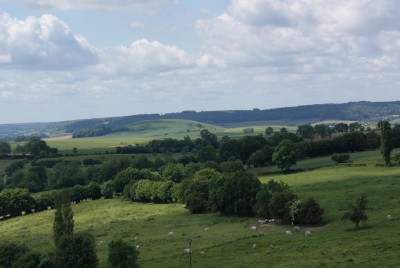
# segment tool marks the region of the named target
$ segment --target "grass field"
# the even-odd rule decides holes
[[[74,205],[76,231],[88,231],[96,237],[97,246],[97,253],[100,259],[101,267],[105,267],[107,252],[107,244],[113,239],[121,238],[141,247],[139,261],[142,267],[188,267],[189,256],[182,251],[188,246],[187,238],[193,238],[193,267],[400,267],[398,255],[400,244],[398,238],[400,234],[400,169],[396,167],[376,167],[375,163],[381,159],[376,151],[352,154],[352,159],[358,163],[366,163],[361,167],[350,167],[328,164],[329,159],[323,158],[305,160],[302,164],[307,171],[288,174],[270,173],[258,176],[262,182],[272,179],[285,181],[301,198],[314,197],[326,211],[324,217],[326,225],[316,228],[303,227],[298,233],[294,231],[292,236],[285,236],[285,230],[292,230],[292,226],[272,225],[259,226],[257,231],[264,231],[265,237],[256,237],[249,227],[259,219],[228,217],[214,214],[202,215],[190,215],[181,204],[165,204],[161,205],[132,203],[119,200],[101,200]],[[1,239],[24,243],[37,250],[44,251],[52,249],[52,223],[54,211],[47,211],[36,214],[20,217],[0,222]],[[355,232],[353,223],[340,221],[348,202],[352,201],[362,193],[366,194],[369,200],[368,221],[361,224],[361,229]],[[314,234],[308,238],[304,235],[305,229],[310,229]],[[392,214],[393,221],[386,220],[387,214]],[[321,168],[313,167],[324,163],[329,165]],[[169,231],[176,233],[173,237],[166,236]]]
[[[178,139],[182,139],[187,136],[193,139],[199,138],[201,129],[207,129],[221,139],[224,136],[238,137],[243,136],[243,129],[247,127],[252,127],[255,131],[254,135],[264,134],[267,127],[269,126],[273,127],[274,131],[278,131],[284,126],[288,131],[295,132],[297,127],[293,126],[275,125],[253,125],[244,127],[235,125],[228,127],[223,127],[186,120],[155,120],[153,121],[143,121],[132,124],[126,126],[128,130],[124,131],[115,132],[104,136],[96,137],[73,139],[69,136],[50,138],[44,139],[50,147],[58,148],[61,153],[72,153],[72,149],[76,147],[80,153],[88,154],[109,151],[113,151],[115,147],[147,143],[151,140],[156,139],[164,139],[169,138]],[[15,148],[16,144],[12,143],[12,147]]]

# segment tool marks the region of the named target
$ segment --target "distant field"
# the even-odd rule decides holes
[[[100,259],[100,267],[104,267],[107,255],[107,244],[113,239],[121,238],[140,247],[139,264],[143,267],[189,267],[189,256],[182,251],[188,246],[187,238],[193,238],[193,267],[400,267],[400,260],[398,256],[400,245],[398,239],[400,227],[400,169],[396,167],[376,167],[375,163],[381,162],[377,151],[352,154],[351,158],[358,163],[365,163],[366,167],[348,167],[337,164],[316,169],[316,165],[329,165],[327,157],[300,161],[299,165],[315,169],[289,174],[273,173],[259,176],[262,182],[272,179],[285,181],[303,199],[313,196],[324,208],[326,225],[318,228],[301,227],[302,231],[294,232],[292,236],[285,236],[285,230],[292,230],[292,226],[270,225],[261,226],[256,230],[264,232],[265,237],[255,237],[249,226],[257,222],[258,218],[242,218],[221,216],[216,214],[200,215],[191,215],[179,204],[154,205],[125,202],[118,199],[96,201],[73,205],[76,231],[88,231],[96,237],[97,253]],[[54,211],[48,211],[0,222],[1,239],[23,243],[41,252],[52,249],[52,223]],[[361,230],[355,232],[352,223],[340,221],[348,202],[352,201],[362,193],[366,194],[369,200],[368,221],[360,224]],[[303,232],[309,228],[314,234],[310,237],[305,237]],[[174,231],[174,236],[169,238],[166,236],[169,231]],[[393,221],[386,220],[387,214],[392,214]]]
[[[201,130],[206,129],[215,134],[220,138],[226,136],[239,137],[245,135],[242,129],[250,127],[254,128],[255,133],[251,135],[264,134],[266,128],[270,126],[277,132],[284,127],[290,132],[295,132],[298,128],[294,126],[276,125],[256,125],[252,126],[227,128],[186,120],[156,120],[152,121],[143,121],[125,126],[129,130],[112,133],[104,136],[97,137],[73,139],[69,136],[44,139],[49,146],[57,148],[63,153],[72,153],[72,149],[76,147],[80,153],[88,154],[109,151],[113,151],[115,147],[139,144],[143,144],[155,139],[164,139],[169,138],[178,139],[182,139],[187,136],[193,139],[199,138]],[[17,145],[13,142],[13,148]]]

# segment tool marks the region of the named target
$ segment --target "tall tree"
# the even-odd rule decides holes
[[[55,214],[53,225],[53,233],[54,241],[57,248],[59,244],[63,237],[70,237],[73,233],[74,225],[73,216],[73,212],[71,208],[69,199],[65,193],[56,197],[55,204],[56,209]]]
[[[272,159],[277,165],[281,170],[289,170],[291,166],[295,165],[298,158],[298,151],[296,146],[297,145],[290,141],[291,140],[283,139],[278,145],[275,149],[273,155],[272,154]]]
[[[381,141],[380,150],[386,165],[390,165],[390,160],[391,152],[393,148],[392,140],[391,135],[391,126],[389,122],[387,121],[383,121],[381,125]]]
[[[303,125],[299,125],[297,130],[297,134],[303,138],[306,139],[312,140],[314,136],[314,129],[310,124],[307,124]]]

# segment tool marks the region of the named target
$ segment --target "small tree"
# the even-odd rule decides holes
[[[109,267],[116,268],[132,268],[139,267],[137,260],[139,253],[134,246],[120,239],[115,241],[111,241],[108,247],[108,263]]]
[[[343,214],[342,220],[349,220],[356,224],[356,229],[358,229],[360,221],[366,221],[368,218],[365,212],[367,208],[366,206],[368,201],[367,197],[365,195],[361,195],[358,199],[357,197],[356,203],[354,205],[350,203],[349,205],[348,203],[348,211]]]
[[[386,165],[390,165],[390,157],[393,146],[391,138],[391,126],[389,122],[385,121],[383,121],[381,125],[381,141],[380,150]]]
[[[278,145],[275,149],[273,155],[272,154],[272,159],[277,165],[281,170],[289,170],[291,166],[295,165],[298,158],[298,153],[296,145],[291,141],[287,139],[283,139]]]
[[[350,157],[350,155],[346,153],[341,154],[337,153],[335,153],[331,155],[331,159],[336,163],[344,163],[348,161],[349,161]]]

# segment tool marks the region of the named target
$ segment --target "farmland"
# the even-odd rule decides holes
[[[301,198],[314,197],[325,209],[324,226],[311,228],[304,227],[298,232],[293,231],[293,236],[285,236],[285,230],[291,230],[291,226],[272,224],[258,227],[258,231],[264,232],[265,236],[256,238],[249,227],[257,222],[257,218],[222,216],[218,214],[192,215],[181,204],[147,204],[133,203],[117,199],[92,201],[74,205],[76,231],[88,231],[95,236],[101,267],[105,267],[107,252],[107,245],[112,239],[121,238],[140,247],[139,263],[144,267],[182,267],[188,264],[188,255],[182,252],[188,246],[187,238],[193,238],[193,267],[286,267],[290,266],[303,267],[364,267],[376,264],[385,267],[399,266],[397,255],[400,245],[397,240],[400,224],[399,170],[395,167],[377,167],[373,164],[380,161],[379,155],[374,151],[351,155],[356,163],[363,163],[367,166],[353,167],[337,165],[315,168],[316,163],[327,163],[325,158],[300,161],[298,166],[313,170],[286,174],[259,175],[260,181],[265,182],[272,178],[286,182]],[[3,239],[26,243],[37,250],[47,251],[52,249],[52,227],[53,211],[46,211],[0,222],[0,230]],[[361,225],[361,230],[355,231],[352,224],[340,220],[347,203],[353,200],[361,193],[366,194],[370,200],[368,214],[369,220]],[[309,237],[304,236],[304,229],[310,229],[314,234]],[[269,171],[255,168],[254,172],[262,174]],[[386,214],[392,214],[395,220],[387,221]],[[175,232],[173,237],[166,236],[169,231]]]

